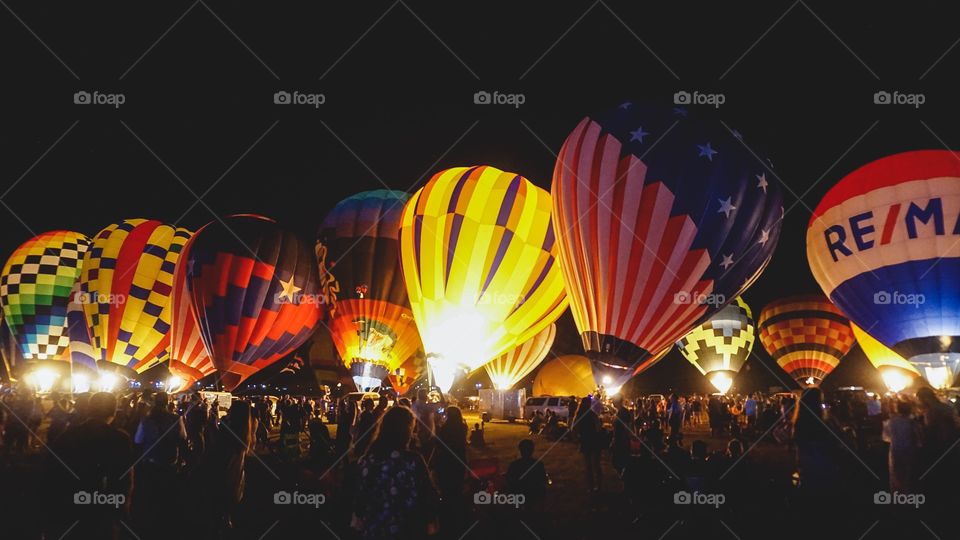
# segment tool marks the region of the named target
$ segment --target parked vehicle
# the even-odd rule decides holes
[[[509,390],[481,389],[479,393],[479,403],[478,408],[484,423],[495,419],[500,420],[506,420],[511,422],[524,417],[523,410],[525,402],[526,389]]]
[[[523,419],[530,420],[538,410],[545,415],[548,410],[552,410],[560,419],[567,419],[569,415],[570,397],[540,396],[528,398],[524,404],[523,409]]]

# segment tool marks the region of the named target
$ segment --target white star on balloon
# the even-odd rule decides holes
[[[633,103],[628,101],[623,103],[619,106],[619,108],[624,109],[628,109],[632,104]]]
[[[294,295],[298,292],[302,290],[300,287],[295,286],[292,276],[288,281],[286,281],[279,279],[282,289],[279,295],[279,299],[286,298],[290,303],[294,302]]]
[[[730,255],[724,255],[720,264],[721,267],[725,270],[729,268],[729,266],[733,265],[734,262],[732,258],[732,254],[728,254]]]
[[[764,228],[761,232],[761,237],[758,242],[761,245],[765,247],[766,242],[769,241],[769,230]]]
[[[768,183],[765,177],[765,173],[761,173],[760,175],[756,175],[756,177],[759,181],[757,185],[757,187],[762,189],[765,194],[767,190]]]
[[[718,213],[724,213],[726,218],[730,218],[730,213],[736,209],[737,207],[731,204],[732,197],[728,197],[727,199],[717,199],[720,203],[720,208],[718,209]]]

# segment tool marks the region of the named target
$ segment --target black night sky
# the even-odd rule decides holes
[[[726,99],[716,115],[752,139],[763,143],[785,188],[787,212],[779,247],[763,278],[744,296],[757,316],[764,304],[783,295],[820,291],[807,267],[804,239],[810,212],[830,186],[859,165],[897,151],[960,146],[957,94],[960,32],[947,2],[914,1],[908,10],[877,8],[877,3],[795,2],[653,3],[608,1],[600,2],[273,2],[47,3],[12,1],[0,13],[0,55],[5,84],[0,85],[0,252],[7,254],[33,234],[61,227],[92,235],[110,222],[133,217],[155,218],[195,229],[219,215],[250,211],[270,216],[312,239],[323,216],[339,200],[358,191],[383,188],[414,191],[435,172],[451,166],[486,164],[520,173],[548,189],[556,152],[573,125],[588,113],[631,99],[670,101],[677,90],[723,93]],[[637,383],[645,392],[675,387],[706,390],[706,382],[674,351]],[[785,379],[758,345],[737,386],[764,388]],[[879,383],[858,349],[854,349],[826,384]],[[526,102],[519,107],[473,104],[474,92],[523,93]],[[874,104],[874,92],[922,93],[927,101],[919,107]],[[74,92],[123,93],[122,106],[73,104]],[[563,317],[554,353],[580,352],[570,314]],[[273,94],[282,91],[325,95],[321,106],[274,104]]]

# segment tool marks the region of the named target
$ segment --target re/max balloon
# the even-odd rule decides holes
[[[811,270],[824,292],[853,322],[912,363],[933,387],[944,388],[953,384],[960,361],[960,192],[960,152],[928,150],[901,153],[876,160],[852,172],[831,188],[814,211],[807,230],[807,253]]]

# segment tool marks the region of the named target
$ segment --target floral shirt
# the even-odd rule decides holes
[[[353,511],[362,522],[362,535],[364,539],[397,538],[420,538],[426,536],[426,525],[436,517],[437,495],[422,457],[413,451],[392,451],[386,458],[369,454],[358,462],[359,470],[357,496]]]

